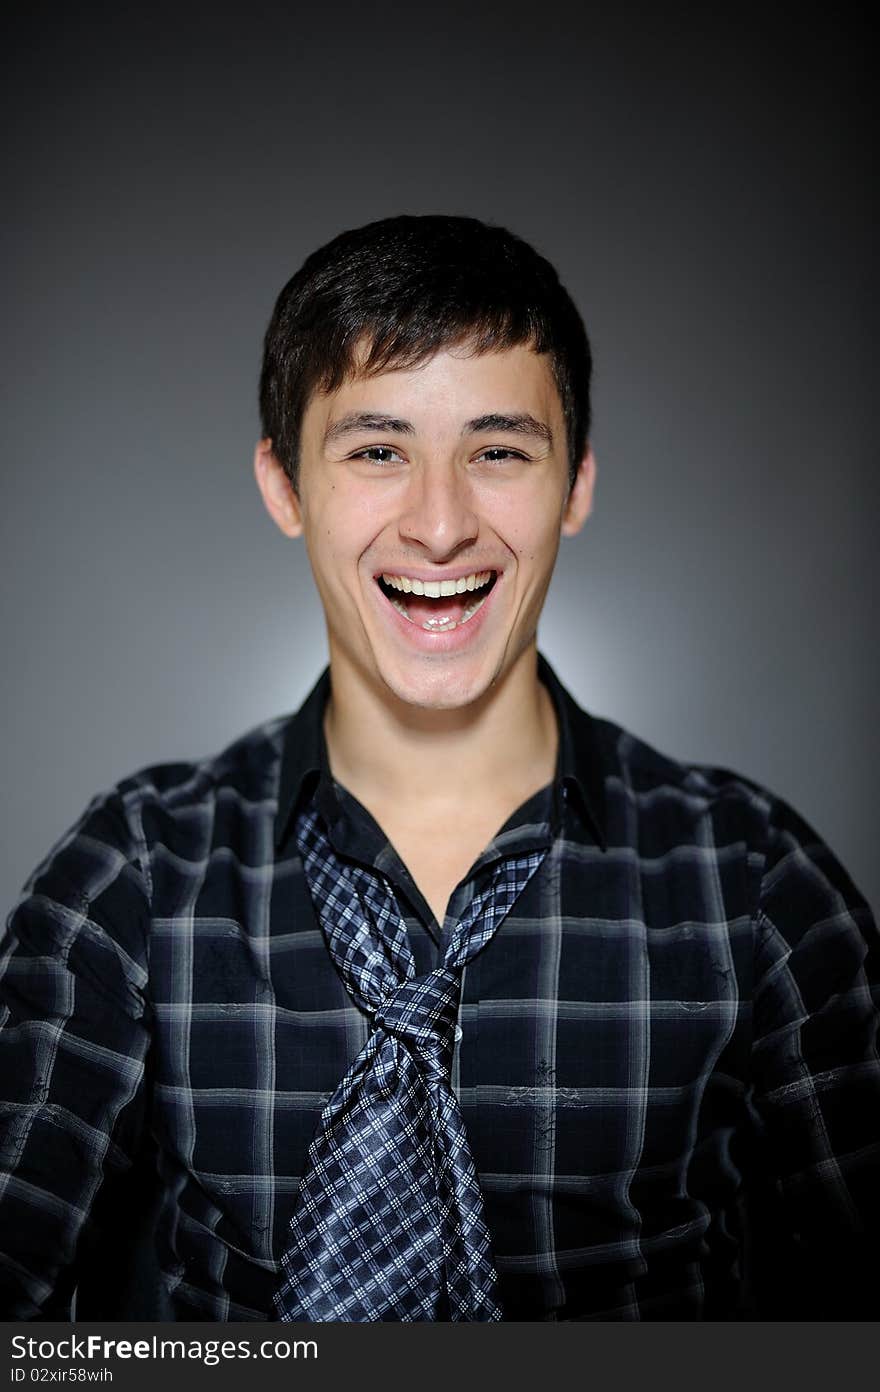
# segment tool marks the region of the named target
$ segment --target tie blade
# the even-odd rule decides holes
[[[437,1223],[435,1190],[431,1173],[431,1142],[427,1109],[408,1096],[409,1113],[404,1122],[395,1106],[369,1097],[360,1102],[339,1135],[330,1130],[313,1148],[311,1169],[305,1177],[291,1228],[292,1243],[282,1262],[287,1277],[281,1293],[285,1319],[365,1321],[390,1320],[405,1321],[436,1318],[438,1295],[444,1289],[443,1260]]]

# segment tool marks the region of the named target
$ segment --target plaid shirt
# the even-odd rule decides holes
[[[582,713],[542,659],[540,670],[560,717],[557,779],[517,811],[453,892],[448,911],[459,916],[500,857],[548,846],[542,865],[493,939],[465,968],[452,1073],[482,1186],[506,1319],[728,1319],[750,1314],[762,1287],[775,1290],[777,1313],[859,1319],[877,1311],[873,1290],[859,1284],[877,1240],[880,1074],[871,983],[878,981],[878,938],[868,910],[839,864],[794,810],[731,772],[671,762],[620,728]],[[382,872],[399,896],[419,974],[437,965],[440,928],[378,824],[330,777],[320,724],[329,680],[326,672],[298,715],[263,724],[210,761],[149,767],[99,796],[34,873],[10,919],[0,962],[0,1287],[5,1318],[44,1317],[83,1251],[99,1197],[150,1143],[155,1149],[163,1196],[154,1229],[161,1269],[177,1318],[227,1321],[269,1319],[307,1148],[324,1103],[366,1041],[370,1023],[345,992],[315,920],[293,836],[294,811],[312,797],[339,853]]]

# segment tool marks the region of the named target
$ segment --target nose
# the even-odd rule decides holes
[[[454,462],[431,461],[414,474],[410,482],[403,511],[398,524],[401,538],[420,544],[432,558],[439,561],[447,558],[476,539],[479,529],[479,521],[473,506],[469,481]]]

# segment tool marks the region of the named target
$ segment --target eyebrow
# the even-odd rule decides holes
[[[464,426],[462,434],[500,431],[537,437],[552,447],[553,437],[551,427],[527,413],[520,413],[511,415],[492,413],[472,419]]]
[[[415,428],[411,422],[384,413],[364,412],[353,412],[345,415],[327,425],[324,435],[324,445],[352,434],[375,430],[404,435],[415,435]],[[551,447],[553,443],[553,434],[550,426],[527,413],[508,414],[490,413],[472,419],[463,426],[462,435],[500,431],[532,436],[541,439]]]
[[[415,430],[410,422],[383,413],[361,412],[347,414],[328,424],[324,434],[324,445],[351,434],[374,430],[398,434],[414,434]]]

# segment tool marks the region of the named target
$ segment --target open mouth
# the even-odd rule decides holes
[[[497,581],[498,571],[485,570],[453,579],[425,581],[402,575],[384,573],[375,578],[383,594],[405,619],[429,632],[449,632],[467,623],[479,611]]]

